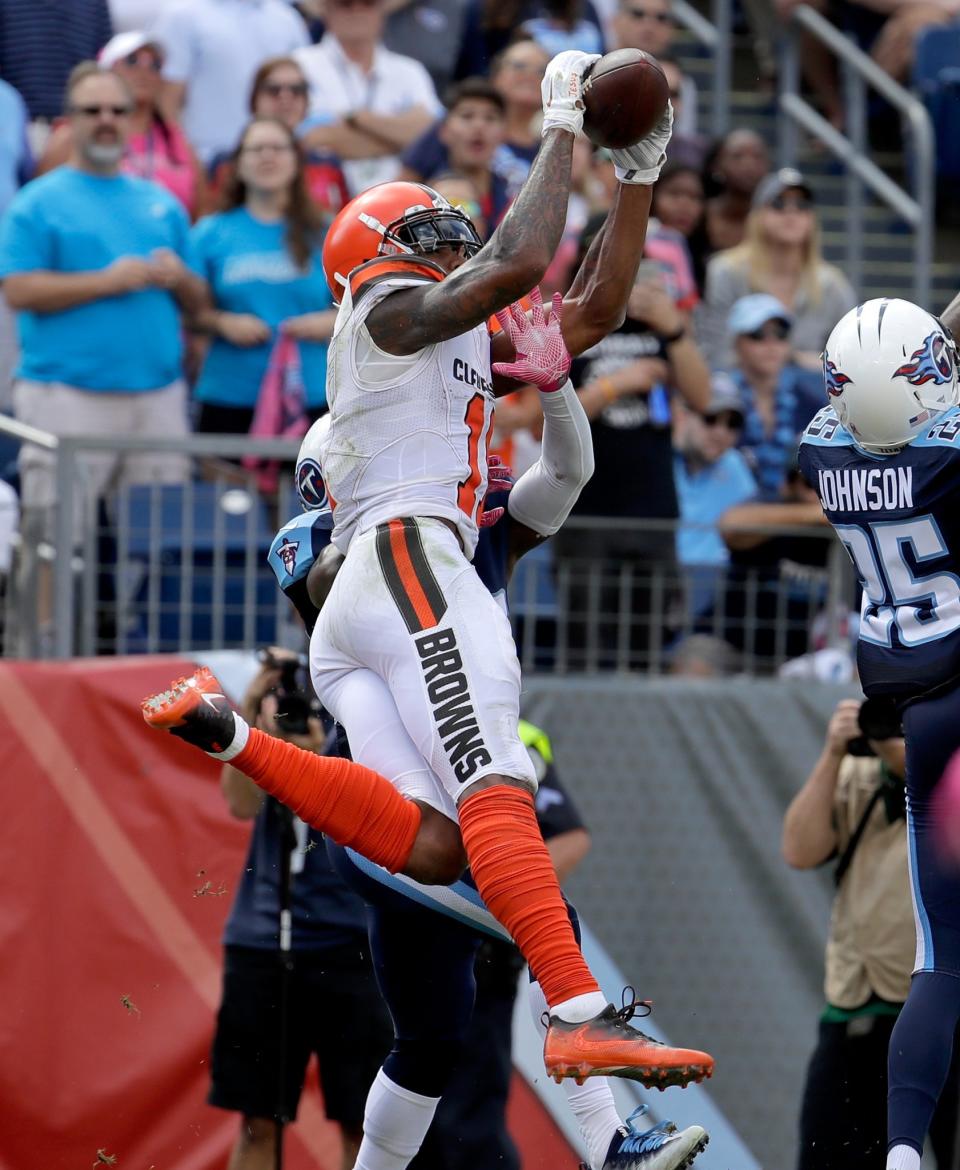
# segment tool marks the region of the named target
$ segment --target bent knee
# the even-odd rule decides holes
[[[422,819],[413,850],[403,870],[404,874],[423,884],[450,885],[461,877],[467,865],[467,859],[458,825],[431,806],[418,802],[422,811]]]

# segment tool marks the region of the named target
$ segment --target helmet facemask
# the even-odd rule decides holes
[[[459,248],[468,260],[482,248],[482,242],[473,224],[463,212],[451,207],[443,210],[425,209],[405,216],[388,225],[384,232],[384,241],[395,245],[400,250],[428,256],[443,248]]]

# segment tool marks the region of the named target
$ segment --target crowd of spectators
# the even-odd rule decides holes
[[[754,131],[738,127],[714,143],[699,128],[697,86],[675,55],[677,25],[668,0],[112,0],[75,0],[49,44],[22,3],[0,5],[0,231],[0,407],[54,432],[243,434],[254,427],[257,405],[278,353],[295,353],[304,424],[324,412],[326,349],[336,314],[318,262],[325,226],[348,198],[374,183],[400,176],[431,183],[474,219],[484,239],[497,227],[528,171],[539,143],[540,81],[549,56],[562,48],[640,47],[662,60],[676,114],[669,159],[655,193],[646,251],[624,325],[579,359],[572,371],[592,426],[598,466],[568,529],[553,542],[556,579],[563,575],[571,651],[587,642],[622,648],[622,600],[629,597],[628,666],[644,667],[652,624],[673,631],[708,607],[704,583],[727,572],[730,554],[716,501],[781,503],[793,490],[791,464],[798,434],[821,400],[815,363],[830,326],[855,300],[846,278],[822,259],[813,189],[795,169],[772,171],[768,146]],[[565,289],[609,205],[616,181],[608,153],[578,141],[567,229],[544,290]],[[498,406],[495,442],[519,472],[536,456],[540,423],[536,394],[517,393]],[[118,479],[153,479],[159,468],[141,458],[102,462],[94,482],[105,493]],[[51,505],[35,466],[49,458],[22,454],[22,501],[26,511]],[[586,628],[599,600],[612,616],[608,629]],[[167,459],[159,470],[167,481],[186,474],[184,462]],[[17,357],[11,309],[20,316]]]

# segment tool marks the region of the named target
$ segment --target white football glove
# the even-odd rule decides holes
[[[584,104],[581,91],[583,71],[599,58],[599,54],[590,54],[574,50],[568,50],[555,55],[548,64],[541,84],[542,102],[544,114],[541,135],[554,128],[563,128],[576,136],[582,131]]]
[[[645,137],[631,147],[619,150],[611,150],[611,156],[615,166],[616,177],[621,183],[651,185],[658,179],[662,167],[666,159],[666,149],[671,137],[673,122],[673,110],[672,103],[668,101],[667,109],[653,130]]]

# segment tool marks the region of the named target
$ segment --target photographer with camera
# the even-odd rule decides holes
[[[915,928],[910,888],[904,782],[905,768],[904,741],[897,708],[884,699],[841,700],[827,727],[823,750],[810,775],[785,812],[781,850],[788,865],[806,870],[835,859],[834,880],[836,888],[827,943],[824,986],[826,1003],[820,1022],[818,1043],[809,1064],[800,1115],[798,1170],[883,1170],[886,1151],[887,1054],[892,1028],[908,994],[915,949]],[[958,1062],[955,1058],[931,1128],[931,1139],[940,1169],[953,1167],[958,1088]]]
[[[256,819],[249,850],[224,935],[225,959],[222,997],[212,1055],[210,1104],[243,1114],[228,1170],[281,1170],[284,1125],[295,1118],[310,1054],[317,1053],[326,1115],[342,1129],[344,1170],[353,1166],[360,1144],[366,1094],[392,1042],[392,1027],[377,987],[370,958],[364,904],[333,871],[322,838],[230,764],[224,764],[220,782],[231,814],[242,819]],[[240,711],[250,724],[317,754],[325,754],[328,740],[319,706],[309,689],[302,657],[273,647],[261,653],[261,668],[244,695]]]

